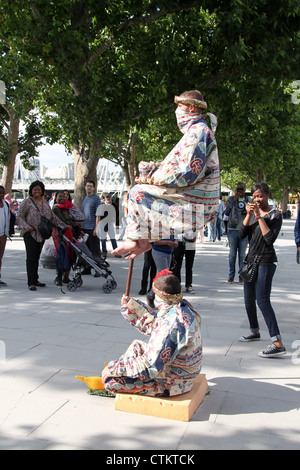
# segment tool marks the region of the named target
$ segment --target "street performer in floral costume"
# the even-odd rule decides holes
[[[150,337],[148,344],[140,340],[134,340],[125,353],[117,360],[110,361],[102,372],[102,384],[106,391],[112,393],[129,393],[153,396],[171,396],[188,392],[193,387],[193,379],[201,372],[202,362],[201,318],[188,301],[183,299],[180,283],[177,277],[167,270],[163,270],[153,280],[153,290],[160,301],[157,314],[141,301],[124,295],[121,302],[121,312],[124,318],[142,333]]]
[[[129,199],[127,225],[124,244],[112,252],[117,255],[124,255],[126,259],[133,259],[151,249],[151,241],[168,237],[171,227],[175,234],[184,233],[190,230],[200,230],[206,224],[217,216],[220,192],[220,178],[217,146],[214,134],[217,124],[216,116],[210,113],[202,113],[208,107],[200,92],[196,90],[192,90],[175,97],[175,102],[178,106],[176,112],[178,127],[184,135],[178,143],[161,163],[153,162],[141,162],[139,166],[140,176],[136,179],[137,184],[131,189]],[[211,129],[207,123],[206,118],[210,119]]]

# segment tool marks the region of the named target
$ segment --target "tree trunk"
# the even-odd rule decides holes
[[[3,166],[3,170],[1,184],[5,189],[5,193],[11,194],[14,174],[15,163],[18,152],[18,145],[19,131],[20,119],[14,119],[9,112],[10,118],[10,123],[8,131],[8,147],[9,151],[8,156],[8,163]]]
[[[283,189],[283,195],[282,202],[281,207],[282,205],[282,212],[284,212],[284,214],[287,210],[287,206],[289,198],[289,187],[288,187],[285,185]]]
[[[119,165],[121,168],[124,174],[126,183],[127,191],[129,191],[132,186],[130,177],[128,165],[127,161],[124,160],[124,163]]]
[[[74,202],[77,207],[81,209],[82,200],[85,196],[85,185],[87,180],[94,180],[97,189],[97,167],[99,159],[97,152],[89,148],[84,148],[79,145],[74,145],[73,149],[74,165]]]
[[[257,183],[261,183],[262,181],[262,170],[263,169],[259,168],[258,167],[256,177],[256,181]]]
[[[128,166],[130,182],[130,187],[133,187],[135,183],[136,169],[135,149],[135,134],[130,131],[130,138],[131,144],[129,148],[130,151],[131,149],[130,155],[131,153],[131,157],[129,160],[129,168]]]

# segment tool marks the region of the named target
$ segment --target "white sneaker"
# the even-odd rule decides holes
[[[260,340],[260,333],[252,333],[252,332],[246,336],[241,336],[239,339],[240,342],[247,342],[256,341]]]
[[[263,357],[274,357],[281,356],[286,354],[286,350],[285,347],[278,348],[275,344],[274,344],[267,346],[267,349],[258,353],[258,356]]]
[[[190,286],[186,287],[186,293],[194,294],[195,292],[193,288],[191,287],[193,286]]]

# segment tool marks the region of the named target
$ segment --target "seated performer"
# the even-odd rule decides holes
[[[122,300],[121,314],[142,333],[151,336],[148,343],[138,340],[133,341],[125,353],[117,360],[112,360],[102,372],[102,381],[107,392],[138,394],[152,396],[170,396],[177,395],[190,391],[193,385],[193,380],[200,372],[202,364],[201,318],[188,302],[182,298],[182,293],[179,279],[167,270],[163,270],[153,280],[153,290],[161,301],[156,314],[142,302],[131,297],[123,296]]]
[[[140,176],[136,179],[137,184],[130,190],[129,199],[127,224],[124,243],[111,253],[118,255],[124,255],[126,259],[133,259],[151,249],[150,241],[166,238],[163,230],[174,229],[175,234],[183,233],[190,230],[201,230],[205,224],[217,217],[220,191],[220,183],[219,164],[217,146],[214,134],[217,123],[216,117],[210,113],[203,115],[203,111],[207,106],[200,92],[196,90],[192,90],[175,97],[175,101],[178,105],[176,112],[178,127],[184,135],[178,143],[169,154],[161,163],[153,162],[141,162],[139,166]],[[208,116],[210,120],[212,131],[206,122]]]

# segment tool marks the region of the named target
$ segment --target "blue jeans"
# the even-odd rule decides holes
[[[216,219],[213,220],[207,224],[208,232],[208,241],[213,241],[213,243],[216,239],[217,234],[216,229]]]
[[[227,232],[229,244],[229,278],[235,278],[235,268],[237,255],[238,253],[238,262],[239,266],[238,270],[240,269],[243,263],[245,256],[248,243],[248,238],[240,239],[238,235],[238,230],[227,229],[229,230]]]
[[[244,282],[244,298],[245,306],[249,321],[251,333],[259,331],[256,302],[261,311],[268,329],[272,341],[275,341],[281,338],[275,314],[270,301],[272,282],[276,269],[275,263],[270,265],[260,265],[258,269],[258,276],[257,281],[252,283]]]
[[[107,252],[106,239],[101,239],[102,252],[103,254],[107,254]],[[117,244],[116,239],[110,239],[113,250],[117,248]]]
[[[107,234],[109,235],[111,243],[113,250],[117,248],[117,243],[115,237],[115,230],[113,225],[111,224],[100,225],[100,233],[101,244],[102,248],[102,252],[103,254],[107,254],[107,249],[106,242]]]
[[[223,234],[222,224],[222,220],[218,217],[216,220],[216,236],[219,241],[221,240],[222,232]]]
[[[157,273],[165,269],[170,269],[170,267],[172,260],[172,254],[157,251],[152,249],[152,257],[157,269]],[[152,298],[156,297],[155,296],[155,295],[151,288],[147,293],[147,297]]]

